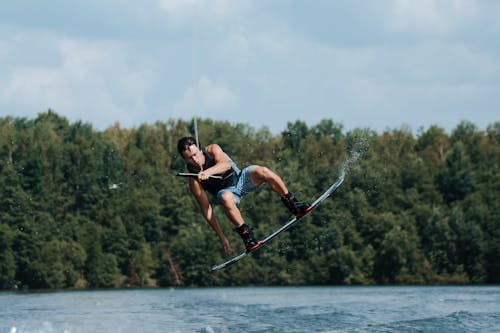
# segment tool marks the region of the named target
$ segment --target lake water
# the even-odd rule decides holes
[[[83,333],[114,332],[118,333],[195,332],[423,332],[500,332],[500,286],[487,286],[479,287],[460,286],[456,287],[255,287],[233,288],[181,289],[86,291],[39,293],[0,292],[0,333]]]

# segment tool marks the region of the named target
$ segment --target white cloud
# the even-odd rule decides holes
[[[47,10],[27,17],[21,10],[11,19],[0,24],[0,115],[33,116],[49,107],[72,120],[83,119],[103,128],[118,120],[124,126],[135,126],[142,122],[153,122],[168,116],[203,116],[251,123],[255,126],[270,126],[274,132],[281,130],[287,122],[305,118],[312,123],[329,116],[347,125],[392,125],[410,118],[409,111],[429,110],[425,116],[431,120],[449,117],[452,112],[475,108],[471,118],[496,118],[492,114],[498,107],[498,100],[493,92],[498,89],[500,66],[496,39],[499,29],[499,5],[494,1],[454,0],[385,0],[374,4],[353,5],[349,2],[338,4],[321,1],[299,5],[290,1],[269,2],[242,0],[148,0],[141,2],[110,0],[98,2],[92,0],[66,6],[52,4]]]
[[[173,25],[192,24],[193,20],[208,21],[219,21],[231,19],[248,9],[250,5],[249,0],[240,0],[236,1],[232,0],[159,0],[159,6],[167,15]]]
[[[423,122],[429,124],[435,119],[450,119],[450,124],[455,124],[453,117],[475,101],[485,100],[486,93],[481,88],[485,82],[495,82],[499,72],[499,60],[484,50],[461,40],[426,38],[418,42],[402,43],[341,45],[315,40],[279,27],[262,32],[254,33],[242,29],[229,35],[219,48],[219,55],[234,72],[240,72],[248,89],[242,89],[242,107],[247,107],[253,103],[252,119],[262,119],[275,126],[270,117],[281,112],[287,120],[303,119],[305,110],[309,113],[307,120],[317,122],[323,117],[332,117],[337,121],[358,125],[363,123],[380,128],[407,121],[416,128]],[[425,113],[425,119],[412,115]]]
[[[476,0],[421,0],[417,1],[411,0],[394,0],[390,13],[389,27],[393,30],[399,32],[416,32],[430,34],[446,34],[452,32],[459,27],[461,23],[475,17],[478,11]]]
[[[167,15],[173,22],[178,24],[187,21],[191,19],[195,16],[195,13],[197,5],[197,0],[160,0],[159,3],[161,9],[165,11]]]
[[[116,121],[120,121],[125,125],[131,125],[137,122],[139,115],[145,108],[145,99],[154,79],[149,69],[131,66],[126,46],[118,43],[97,41],[93,42],[44,35],[46,47],[58,55],[52,65],[33,62],[26,64],[20,63],[1,74],[3,83],[0,83],[0,102],[24,113],[32,115],[50,108],[66,116],[71,120],[94,120],[93,123],[103,126],[109,125]],[[12,43],[12,47],[20,48],[12,53],[25,52],[31,38],[35,39],[42,36],[34,34],[29,38],[25,38],[25,44]],[[45,49],[37,49],[31,52],[44,53]]]
[[[10,101],[30,107],[42,107],[49,106],[48,101],[57,97],[59,105],[65,107],[69,106],[64,96],[68,94],[63,92],[64,86],[60,84],[62,80],[61,73],[57,70],[50,69],[46,68],[32,67],[30,68],[20,68],[16,69],[12,72],[2,93],[2,97]],[[56,89],[59,92],[55,93]]]
[[[237,95],[228,87],[224,83],[218,82],[214,82],[206,77],[201,77],[194,86],[187,88],[184,92],[181,100],[174,105],[174,112],[176,116],[185,117],[209,113],[217,118],[221,114],[227,114],[229,111],[237,106],[239,99]]]

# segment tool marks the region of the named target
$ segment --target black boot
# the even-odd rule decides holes
[[[297,218],[302,216],[308,211],[310,206],[311,206],[311,203],[306,201],[301,202],[297,201],[297,200],[292,192],[288,192],[284,197],[280,197],[285,206],[289,209],[291,213],[295,215]]]
[[[253,233],[253,228],[251,228],[246,224],[244,224],[239,227],[236,230],[241,237],[242,237],[246,250],[247,253],[252,251],[256,249],[261,243],[261,241],[257,240],[254,234]]]

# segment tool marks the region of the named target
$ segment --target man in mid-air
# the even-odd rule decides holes
[[[245,223],[240,211],[237,207],[242,196],[253,191],[264,183],[268,184],[272,190],[280,196],[283,203],[295,216],[299,217],[309,210],[310,203],[297,201],[293,193],[289,192],[282,179],[275,173],[265,166],[252,165],[240,170],[233,161],[222,149],[218,144],[212,144],[200,149],[196,140],[192,137],[183,137],[178,142],[178,151],[186,162],[189,172],[197,174],[197,177],[190,177],[189,186],[191,192],[196,199],[204,217],[219,237],[225,252],[229,254],[233,252],[228,240],[223,233],[215,216],[206,192],[212,194],[223,208],[227,216],[236,227],[236,231],[242,237],[247,253],[255,249],[262,243],[255,236],[252,229]]]

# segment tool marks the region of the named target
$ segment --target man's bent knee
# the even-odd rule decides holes
[[[234,194],[230,191],[227,190],[223,192],[222,193],[220,196],[220,202],[224,207],[228,207],[232,206],[236,204],[236,199],[235,201]]]
[[[267,181],[272,178],[275,174],[268,168],[264,166],[256,166],[253,170],[252,168],[251,178],[252,182],[257,185],[261,185],[262,183]]]

